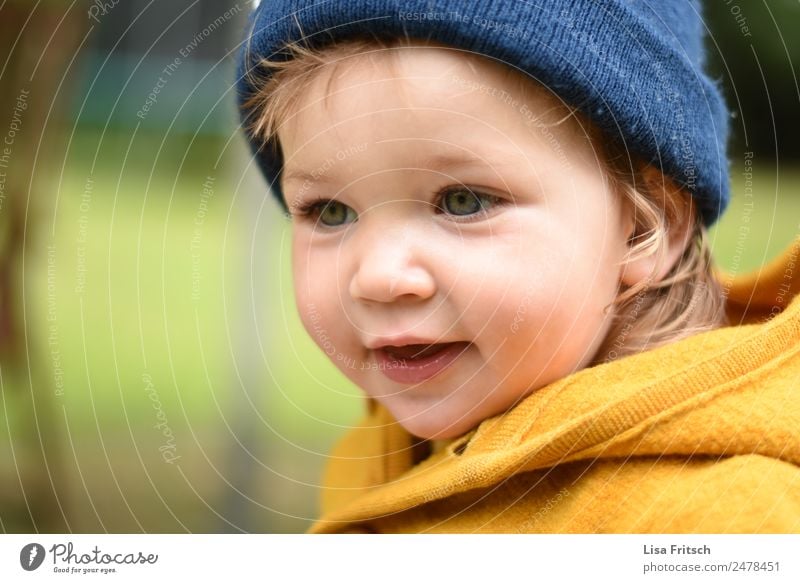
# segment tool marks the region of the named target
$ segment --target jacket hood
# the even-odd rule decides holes
[[[583,370],[537,390],[509,412],[491,418],[423,460],[426,444],[405,431],[382,406],[370,400],[368,415],[341,440],[331,456],[322,493],[322,519],[311,528],[311,533],[338,530],[344,524],[383,516],[477,488],[497,487],[513,475],[579,460],[645,456],[722,457],[754,453],[800,466],[800,315],[800,237],[781,256],[755,272],[738,276],[718,272],[718,278],[726,291],[729,326],[701,334],[662,347]]]

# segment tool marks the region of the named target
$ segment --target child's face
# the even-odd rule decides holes
[[[278,131],[285,159],[283,187],[291,213],[317,198],[337,201],[323,211],[293,218],[293,272],[297,306],[307,332],[348,378],[383,404],[410,432],[427,439],[459,436],[487,418],[507,410],[532,391],[587,366],[596,354],[611,321],[603,309],[616,297],[629,228],[618,194],[610,191],[591,145],[572,120],[543,128],[530,121],[538,116],[550,123],[564,116],[551,97],[533,88],[526,97],[498,63],[466,58],[463,53],[427,47],[401,50],[395,77],[384,52],[340,67],[327,105],[322,101],[328,79],[323,75],[294,107],[290,120]],[[460,343],[434,357],[396,362],[376,345]],[[315,180],[290,175],[310,174]]]

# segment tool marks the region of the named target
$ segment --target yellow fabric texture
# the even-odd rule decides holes
[[[586,369],[536,391],[509,412],[486,420],[467,434],[438,446],[425,458],[425,445],[398,425],[387,410],[372,400],[361,423],[347,432],[331,454],[322,484],[322,516],[308,532],[475,533],[800,533],[800,263],[800,237],[779,258],[755,272],[742,276],[717,275],[727,292],[730,326],[684,339],[670,345]]]

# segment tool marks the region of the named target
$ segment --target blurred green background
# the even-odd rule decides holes
[[[302,532],[315,517],[321,468],[333,441],[359,416],[362,404],[358,391],[330,364],[301,327],[291,296],[288,225],[269,195],[241,137],[232,95],[233,55],[250,3],[244,1],[125,1],[102,13],[97,4],[4,2],[0,7],[6,66],[1,70],[4,122],[11,124],[21,93],[30,92],[30,107],[20,114],[0,217],[3,239],[3,361],[0,365],[0,529],[4,532]],[[712,71],[724,86],[734,113],[730,168],[734,202],[711,234],[715,257],[722,267],[740,272],[757,268],[797,237],[800,220],[800,144],[792,133],[798,125],[800,94],[793,65],[800,56],[800,42],[793,33],[800,20],[800,4],[786,0],[768,3],[715,4],[708,11]],[[746,179],[752,180],[754,204],[746,238],[742,239]],[[148,111],[142,109],[161,76],[166,81]],[[744,176],[746,152],[752,152],[752,177]]]

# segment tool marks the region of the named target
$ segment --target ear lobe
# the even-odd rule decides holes
[[[647,166],[642,173],[644,179],[643,190],[647,190],[649,198],[658,201],[661,208],[659,212],[666,215],[663,223],[666,233],[659,236],[660,241],[653,249],[653,253],[633,258],[624,265],[620,278],[625,286],[631,287],[647,280],[652,284],[662,281],[681,258],[689,244],[696,218],[695,206],[690,195],[652,166]],[[629,208],[624,222],[629,236],[628,244],[630,248],[642,239],[636,231],[632,208]]]

